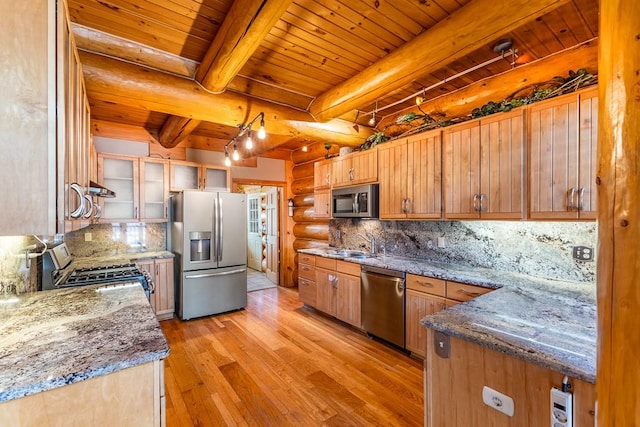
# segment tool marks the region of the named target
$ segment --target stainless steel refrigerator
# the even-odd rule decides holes
[[[184,320],[240,309],[246,307],[247,297],[247,213],[246,198],[244,194],[190,190],[186,190],[173,197],[173,217],[171,223],[171,242],[172,250],[176,255],[176,303],[179,317]]]

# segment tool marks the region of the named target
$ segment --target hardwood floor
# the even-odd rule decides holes
[[[160,322],[171,347],[171,354],[165,361],[167,426],[319,426],[423,426],[423,396],[422,363],[368,338],[362,333],[300,304],[295,289],[276,288],[248,293],[248,308],[236,312],[184,322],[177,319]]]

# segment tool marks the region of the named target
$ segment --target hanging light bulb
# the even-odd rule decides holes
[[[372,116],[368,122],[370,126],[374,126],[376,123],[376,122],[377,102],[376,100],[375,104],[375,108],[373,112]]]
[[[231,166],[231,160],[230,160],[228,151],[226,147],[225,148],[224,150],[225,154],[225,158],[224,163],[227,167]]]
[[[260,127],[258,131],[258,138],[260,139],[264,139],[266,136],[266,132],[264,126],[264,117],[261,118]]]
[[[307,147],[306,143],[305,143],[302,148],[302,149],[303,152],[307,152],[308,151],[308,147]]]
[[[423,91],[421,95],[416,96],[416,97],[415,101],[417,106],[419,106],[425,101],[426,97],[426,92],[424,88],[423,87]]]
[[[245,145],[246,149],[250,150],[253,148],[252,133],[250,129],[248,132],[248,134],[245,143]]]
[[[234,144],[232,157],[234,161],[238,161],[239,159],[239,154],[237,148],[237,144]]]

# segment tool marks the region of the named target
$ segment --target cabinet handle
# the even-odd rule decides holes
[[[326,206],[326,213],[328,216],[329,212],[329,203],[327,203]]]
[[[434,287],[433,283],[429,282],[417,281],[417,283],[426,287],[432,288]]]
[[[479,208],[480,212],[484,212],[485,210],[485,208],[483,204],[484,200],[486,196],[485,194],[481,193],[480,192],[479,199]]]
[[[165,218],[168,218],[168,206],[165,206]]]
[[[406,199],[402,199],[401,208],[402,213],[406,213]]]
[[[570,211],[574,210],[574,200],[576,191],[576,187],[570,187],[572,188],[568,191],[566,203],[567,205],[567,210]]]
[[[473,199],[473,210],[477,212],[478,212],[478,194],[474,194]]]
[[[327,185],[330,185],[330,175],[328,172],[326,175],[326,181]]]
[[[354,177],[354,168],[350,168],[349,171],[349,178],[352,182],[355,178]]]
[[[406,200],[405,209],[405,213],[411,213],[411,208],[410,210],[411,203],[411,199],[409,198],[404,199]]]
[[[581,187],[578,193],[578,199],[577,210],[581,211],[584,210],[584,196],[585,188],[583,187]]]
[[[465,295],[473,297],[477,297],[481,295],[482,294],[478,292],[474,292],[468,291],[464,289],[460,289],[457,291]]]
[[[134,218],[137,219],[138,219],[138,207],[136,207],[138,206],[134,207]]]
[[[306,267],[303,267],[302,270],[305,271],[309,271],[310,269]]]

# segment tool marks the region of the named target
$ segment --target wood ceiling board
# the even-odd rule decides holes
[[[157,129],[163,124],[167,117],[166,114],[151,111],[144,109],[137,109],[117,103],[106,102],[98,100],[90,100],[91,115],[92,119],[114,122]]]
[[[395,2],[381,1],[376,8],[375,2],[357,0],[359,1],[349,1],[346,6],[352,8],[355,12],[360,14],[370,20],[377,23],[384,28],[398,36],[405,42],[409,40],[424,31],[425,27],[418,22],[410,15],[405,15],[395,6]]]
[[[422,1],[403,0],[393,1],[395,9],[396,8],[405,15],[413,17],[426,29],[431,27],[441,20],[468,3],[471,0],[443,2],[440,1],[436,2],[428,0]],[[445,7],[440,6],[441,4]]]
[[[307,95],[289,91],[284,88],[278,87],[258,81],[254,79],[238,75],[228,85],[227,90],[245,94],[264,100],[270,100],[277,103],[302,110],[306,110],[313,99],[314,98]]]
[[[147,45],[179,56],[198,61],[204,54],[210,43],[210,40],[202,39],[187,33],[176,30],[150,20],[145,21],[133,16],[129,15],[124,11],[112,11],[105,6],[98,4],[97,7],[93,7],[96,3],[81,5],[78,9],[70,10],[71,21]]]

